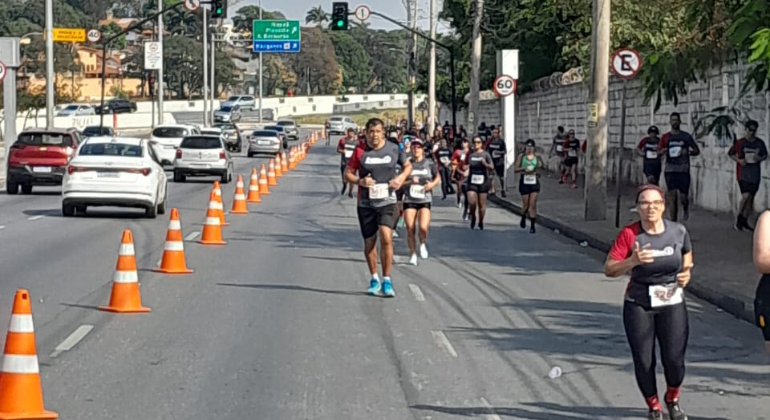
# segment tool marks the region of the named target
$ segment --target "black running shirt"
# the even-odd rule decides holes
[[[424,190],[424,186],[428,183],[434,180],[438,173],[435,163],[424,157],[420,162],[412,160],[412,170],[410,177],[412,184],[406,188],[406,192],[404,200],[405,203],[432,203],[432,192]],[[416,177],[417,183],[413,182]]]
[[[358,172],[358,176],[362,179],[370,175],[374,180],[376,185],[371,188],[359,188],[358,207],[382,207],[397,203],[396,193],[387,184],[396,177],[399,169],[404,167],[408,161],[404,152],[399,150],[398,144],[386,141],[382,148],[376,150],[369,147],[358,147],[348,162],[347,168]]]

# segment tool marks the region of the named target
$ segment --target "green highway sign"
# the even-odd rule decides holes
[[[301,35],[300,22],[296,20],[292,21],[280,20],[253,20],[253,41],[283,41],[288,42],[301,40]]]

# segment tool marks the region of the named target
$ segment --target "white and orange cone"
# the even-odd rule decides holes
[[[271,188],[272,187],[278,186],[276,178],[275,170],[275,166],[274,159],[269,160],[268,173],[267,175],[268,179],[268,184]]]
[[[269,188],[267,174],[264,164],[262,164],[260,170],[259,186],[260,188],[259,193],[260,191],[260,195],[270,195]]]
[[[281,159],[281,154],[279,153],[277,154],[276,155],[275,165],[274,172],[275,170],[276,179],[278,179],[282,177],[283,173],[282,174]]]
[[[229,224],[225,218],[224,206],[221,189],[219,181],[214,181],[214,185],[213,189],[215,197],[217,204],[217,209],[219,213],[220,223],[221,226],[228,226]]]
[[[237,180],[235,194],[231,211],[230,214],[248,214],[249,212],[246,199],[246,196],[244,192],[244,187],[243,178],[241,174],[239,174]]]
[[[118,253],[118,258],[115,272],[113,276],[113,286],[110,301],[108,306],[99,306],[100,310],[119,313],[143,313],[150,312],[150,308],[143,307],[141,302],[140,287],[138,281],[138,277],[133,237],[131,230],[126,229],[123,233]]]
[[[160,267],[153,271],[169,274],[186,274],[193,273],[193,270],[187,268],[184,247],[184,242],[179,213],[177,208],[172,208],[171,210],[168,230]]]
[[[252,168],[252,172],[249,186],[249,190],[247,198],[247,203],[261,203],[260,190],[259,182],[257,173],[256,168]]]
[[[206,220],[203,227],[201,238],[198,242],[205,245],[226,245],[226,243],[223,239],[219,214],[218,204],[216,200],[215,192],[213,190],[210,195],[209,204],[207,211]]]
[[[281,167],[282,173],[287,173],[289,170],[287,158],[285,152],[282,153],[281,163]]]

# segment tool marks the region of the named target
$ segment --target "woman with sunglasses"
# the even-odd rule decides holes
[[[458,208],[462,207],[462,219],[467,221],[467,190],[465,187],[465,179],[468,175],[468,169],[466,163],[466,158],[470,153],[468,139],[462,138],[452,157],[452,178],[455,182],[457,190],[457,206]]]
[[[416,236],[416,221],[419,226],[420,256],[423,260],[429,257],[426,243],[431,217],[432,190],[439,184],[441,179],[436,166],[434,162],[426,157],[425,145],[419,138],[412,142],[412,172],[406,184],[406,193],[404,199],[404,217],[406,224],[408,245],[411,257],[410,264],[417,265]]]
[[[494,164],[491,155],[484,148],[482,137],[476,136],[473,139],[473,152],[466,156],[466,161],[469,171],[469,176],[466,180],[467,198],[471,222],[471,229],[475,229],[477,221],[480,230],[484,230],[484,221],[486,209],[486,202],[491,183],[490,170],[494,170]]]
[[[623,322],[633,358],[636,380],[648,407],[650,420],[663,420],[656,382],[655,340],[659,346],[667,387],[664,399],[671,420],[687,420],[686,416],[679,405],[680,388],[685,377],[685,356],[689,332],[688,316],[684,296],[684,289],[690,281],[693,262],[691,240],[684,225],[664,219],[665,207],[664,193],[659,187],[647,184],[638,189],[636,200],[640,221],[623,228],[609,253],[604,270],[607,277],[615,278],[630,272],[630,280],[626,291],[623,312]]]
[[[520,223],[522,229],[526,228],[526,219],[528,214],[530,219],[530,233],[536,233],[535,225],[536,221],[537,201],[540,190],[539,175],[536,169],[545,167],[543,159],[535,154],[535,141],[529,138],[525,143],[525,153],[518,156],[514,167],[514,171],[521,174],[519,185],[519,191],[522,197],[522,217]]]

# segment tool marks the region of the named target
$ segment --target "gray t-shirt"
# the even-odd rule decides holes
[[[424,158],[418,162],[412,159],[412,171],[410,176],[412,183],[406,190],[404,201],[406,203],[431,203],[433,198],[432,191],[424,191],[424,186],[428,183],[434,180],[438,172],[435,163],[427,158]],[[417,178],[419,182],[415,184],[413,178]]]
[[[745,139],[739,139],[729,151],[729,156],[735,156],[746,161],[746,166],[738,166],[737,171],[738,180],[751,183],[759,183],[761,179],[761,163],[759,159],[767,156],[767,151],[765,143],[760,138],[755,138],[752,142]]]
[[[662,137],[661,148],[666,148],[666,162],[665,173],[689,173],[690,169],[690,149],[695,142],[692,136],[688,132],[681,131],[675,134],[668,132]]]

